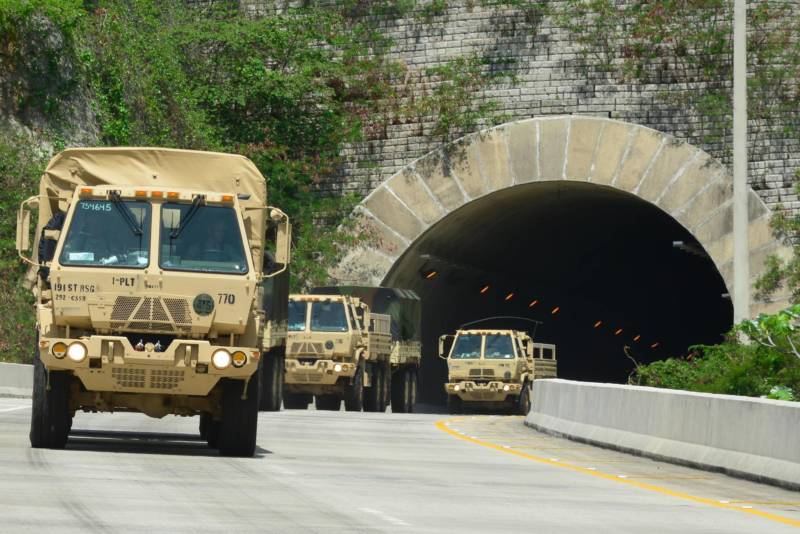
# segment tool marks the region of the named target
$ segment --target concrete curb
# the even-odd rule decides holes
[[[610,384],[598,384],[553,380],[544,380],[535,382],[533,407],[524,423],[537,430],[576,441],[668,462],[720,473],[800,491],[800,452],[796,445],[800,436],[800,404],[779,401]]]
[[[32,393],[33,379],[33,365],[9,363],[0,363],[0,396],[7,397],[31,397]]]

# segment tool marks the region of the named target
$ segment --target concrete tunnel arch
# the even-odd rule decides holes
[[[356,209],[361,231],[372,237],[349,252],[330,275],[341,283],[377,284],[415,289],[423,299],[423,365],[421,384],[423,401],[440,401],[445,364],[436,357],[436,338],[468,320],[491,315],[520,315],[545,321],[538,334],[539,339],[559,344],[559,375],[572,379],[623,381],[634,365],[622,352],[622,347],[645,343],[634,355],[639,362],[682,353],[690,344],[715,342],[732,324],[732,304],[721,296],[732,287],[732,180],[728,170],[704,151],[647,127],[608,119],[576,116],[560,116],[517,121],[472,134],[416,160],[378,186]],[[749,230],[752,281],[762,272],[767,255],[788,253],[773,237],[769,227],[770,211],[752,189],[749,195]],[[753,302],[754,314],[786,306],[785,296],[769,302]]]

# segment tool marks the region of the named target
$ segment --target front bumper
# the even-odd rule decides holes
[[[259,368],[260,352],[252,347],[224,347],[213,345],[204,340],[175,340],[160,353],[152,350],[136,351],[127,338],[121,336],[94,335],[78,339],[42,338],[40,342],[40,357],[47,369],[72,371],[88,391],[140,393],[155,393],[173,395],[188,395],[207,396],[221,378],[247,379]],[[238,368],[231,365],[224,369],[217,369],[211,362],[212,353],[222,347],[230,352],[243,351],[247,357],[246,363]],[[67,357],[57,358],[53,353],[53,348],[59,341],[68,345],[77,341],[85,345],[88,355],[83,361],[76,363]]]
[[[486,383],[477,383],[473,381],[459,381],[457,382],[449,382],[444,385],[445,391],[448,395],[454,395],[466,402],[503,402],[509,400],[509,397],[518,397],[522,389],[522,384],[506,383],[499,381],[493,381]]]
[[[356,365],[352,363],[336,362],[332,360],[320,359],[306,362],[302,362],[297,359],[287,357],[285,364],[285,383],[296,385],[335,385],[341,377],[352,378],[356,372]]]

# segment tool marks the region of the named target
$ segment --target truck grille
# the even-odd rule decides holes
[[[151,331],[169,332],[182,331],[191,331],[191,319],[188,300],[175,298],[141,297],[119,296],[115,301],[111,315],[111,328],[118,330]]]
[[[323,353],[323,347],[322,343],[296,342],[291,345],[289,353],[294,356],[303,355],[315,355]]]
[[[494,369],[490,368],[477,368],[469,370],[469,377],[494,377]]]
[[[118,387],[129,388],[169,390],[177,388],[184,379],[184,371],[171,369],[142,369],[120,368],[112,368],[112,376],[116,382]]]

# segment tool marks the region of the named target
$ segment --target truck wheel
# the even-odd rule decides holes
[[[263,356],[262,369],[262,389],[259,407],[260,411],[279,411],[283,400],[283,391],[285,360],[283,352],[277,349],[269,352]]]
[[[364,411],[371,412],[379,412],[383,394],[384,382],[383,370],[381,366],[377,364],[372,364],[371,367],[372,372],[371,381],[371,386],[365,391],[364,398]]]
[[[382,367],[382,379],[381,400],[378,412],[385,413],[390,404],[391,386],[391,370],[390,365],[387,361]]]
[[[418,378],[416,370],[412,368],[408,369],[410,381],[410,385],[409,392],[410,390],[409,408],[408,413],[414,413],[417,400]]]
[[[258,411],[259,373],[255,372],[251,377],[246,387],[246,399],[241,399],[245,382],[240,380],[225,380],[222,384],[223,389],[222,402],[222,418],[219,424],[219,452],[223,456],[252,457],[255,452],[257,431]]]
[[[207,414],[201,414],[199,424],[199,434],[202,440],[208,440],[208,428],[210,416]]]
[[[205,413],[200,415],[199,431],[201,439],[205,440],[211,448],[218,448],[219,432],[219,422],[213,420],[212,414]]]
[[[341,400],[339,396],[334,394],[329,395],[317,395],[315,398],[315,405],[317,410],[336,411],[340,411]]]
[[[364,404],[364,389],[363,385],[364,379],[364,364],[362,360],[359,364],[353,379],[352,384],[345,386],[344,395],[345,411],[362,411]]]
[[[70,375],[67,372],[50,371],[48,390],[48,374],[41,360],[37,349],[34,355],[34,375],[32,397],[32,409],[30,435],[30,443],[33,448],[42,448],[61,449],[65,447],[68,437],[72,417],[68,409]]]
[[[410,376],[407,369],[401,369],[392,374],[391,395],[391,405],[393,413],[409,413],[410,382]]]
[[[311,399],[311,395],[309,394],[285,392],[283,400],[284,408],[287,409],[299,409],[303,410],[307,409]]]
[[[463,411],[463,405],[462,401],[458,396],[454,395],[449,395],[447,399],[447,406],[449,414],[461,414]]]
[[[527,416],[531,408],[531,390],[530,386],[526,383],[523,387],[516,404],[516,413],[519,415]]]

